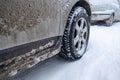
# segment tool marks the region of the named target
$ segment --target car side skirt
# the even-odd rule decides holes
[[[61,36],[57,36],[55,37],[54,37],[38,41],[22,45],[11,48],[5,50],[1,50],[0,53],[0,77],[12,76],[13,74],[10,73],[16,72],[21,69],[24,69],[29,68],[35,65],[40,62],[45,60],[59,53],[60,51],[61,38],[62,38]]]

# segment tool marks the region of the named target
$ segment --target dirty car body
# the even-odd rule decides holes
[[[88,15],[90,16],[91,14],[90,7],[88,3],[88,1],[84,0],[0,0],[0,77],[7,76],[11,76],[16,74],[18,70],[29,68],[33,66],[39,62],[49,58],[57,54],[61,51],[61,44],[64,31],[68,17],[69,14],[72,8],[73,8],[76,6],[80,6],[85,8]]]

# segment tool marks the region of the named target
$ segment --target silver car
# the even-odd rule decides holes
[[[0,77],[9,76],[15,75],[19,70],[29,68],[44,60],[49,58],[57,54],[69,60],[76,60],[81,58],[85,52],[86,51],[89,37],[90,20],[91,14],[91,9],[88,1],[86,0],[0,0]]]
[[[112,25],[114,21],[120,21],[120,1],[118,0],[105,0],[107,1],[101,0],[99,1],[95,0],[97,1],[93,0],[95,1],[91,0],[90,0],[92,12],[92,17],[91,18],[92,22],[101,21],[107,22],[106,23],[107,26],[111,26]]]

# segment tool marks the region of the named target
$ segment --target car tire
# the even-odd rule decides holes
[[[89,24],[90,22],[89,17],[86,12],[86,10],[82,7],[77,7],[75,8],[70,12],[67,22],[63,37],[62,42],[62,49],[60,54],[59,55],[67,59],[71,60],[75,60],[79,59],[83,56],[86,51],[88,43],[89,37],[90,24]]]
[[[109,19],[109,20],[106,21],[106,26],[110,27],[113,23],[114,19],[114,15],[112,14]]]

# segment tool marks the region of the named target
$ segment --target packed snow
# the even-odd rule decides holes
[[[86,53],[80,60],[71,62],[67,61],[63,59],[58,56],[56,56],[37,65],[30,69],[23,71],[19,72],[16,76],[6,79],[1,79],[4,80],[120,80],[120,22],[116,23],[114,23],[111,27],[101,26],[96,26],[98,25],[91,26],[91,29],[89,43],[88,48]]]

